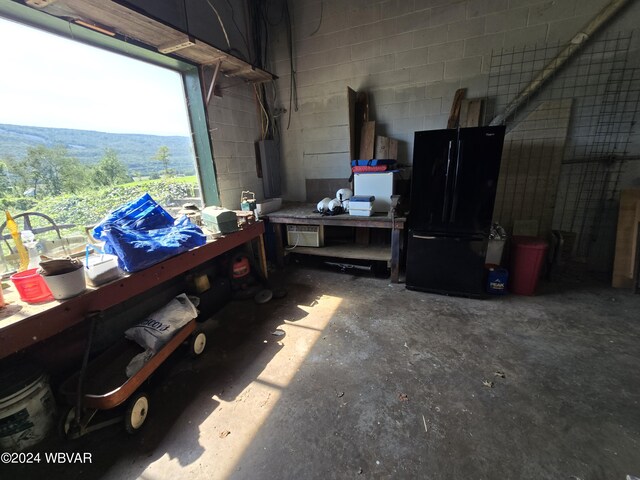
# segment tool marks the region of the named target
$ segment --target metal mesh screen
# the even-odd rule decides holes
[[[636,145],[632,143],[640,96],[640,69],[628,66],[627,61],[632,38],[632,33],[620,32],[590,42],[550,78],[538,92],[517,108],[514,114],[506,119],[507,133],[494,218],[510,228],[518,228],[519,223],[533,222],[538,235],[544,236],[551,229],[560,230],[575,238],[574,255],[587,258],[595,247],[601,248],[605,240],[607,250],[614,254],[610,230],[615,228],[615,203],[619,197],[620,179],[630,161],[639,159]],[[561,44],[504,49],[493,53],[490,64],[487,96],[489,101],[485,110],[485,124],[504,111],[507,106],[561,50]]]

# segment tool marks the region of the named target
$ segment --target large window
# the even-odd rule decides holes
[[[200,202],[202,195],[212,204],[217,201],[210,147],[208,143],[201,99],[186,101],[185,93],[198,97],[200,88],[195,67],[170,60],[170,68],[105,50],[0,17],[0,39],[3,45],[13,45],[0,51],[0,61],[6,73],[0,76],[0,200],[2,209],[17,215],[28,211],[42,213],[63,227],[64,234],[82,243],[85,227],[95,223],[113,208],[146,192],[175,214],[185,202]],[[35,215],[33,228],[45,227],[52,222]],[[118,40],[95,36],[101,42],[108,41],[110,50],[118,50]],[[146,61],[151,55],[130,45],[121,45],[128,52],[141,51]],[[54,240],[58,232],[52,231],[42,234],[43,239]],[[5,257],[11,254],[4,240],[2,246]],[[202,192],[200,179],[207,182],[208,191]],[[67,25],[69,36],[76,37]],[[11,269],[11,261],[4,269]]]

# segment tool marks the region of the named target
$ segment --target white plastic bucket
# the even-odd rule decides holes
[[[55,422],[55,405],[54,398],[45,375],[41,375],[34,381],[18,391],[0,399],[0,449],[7,450],[20,451],[38,443],[46,437]]]
[[[58,275],[51,275],[47,276],[43,275],[43,277],[52,294],[55,299],[60,300],[66,299],[77,295],[86,290],[86,283],[84,271],[84,268],[79,268],[74,271]]]
[[[490,264],[497,265],[501,265],[505,240],[489,239],[488,243],[486,256],[485,263]]]

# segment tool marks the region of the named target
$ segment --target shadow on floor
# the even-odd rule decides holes
[[[252,300],[232,301],[212,318],[199,325],[207,334],[207,347],[202,355],[194,359],[189,357],[188,345],[184,345],[171,355],[139,390],[148,393],[150,398],[149,414],[142,430],[134,435],[126,435],[122,422],[90,433],[78,439],[62,441],[57,435],[53,435],[29,451],[40,454],[44,460],[44,452],[92,452],[92,463],[83,465],[57,465],[47,464],[2,466],[2,478],[40,478],[45,471],[48,479],[104,478],[115,464],[130,463],[126,478],[139,478],[148,465],[163,457],[177,461],[180,466],[192,465],[202,457],[204,450],[200,442],[201,432],[198,427],[219,407],[221,401],[232,402],[262,371],[264,367],[280,350],[281,346],[265,340],[275,338],[269,334],[282,322],[273,314],[285,307],[287,319],[292,322],[300,321],[309,314],[299,306],[313,307],[317,300],[316,294],[306,286],[293,283],[287,287],[295,291],[296,305],[287,305],[287,298],[274,300],[264,305],[258,305]],[[125,413],[125,405],[111,411],[98,413],[95,420],[112,418]],[[178,429],[181,433],[179,442],[173,442],[171,437]],[[63,411],[65,406],[61,404],[58,410]]]

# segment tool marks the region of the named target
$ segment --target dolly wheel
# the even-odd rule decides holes
[[[204,351],[206,344],[207,339],[205,332],[199,332],[191,336],[189,345],[190,347],[190,352],[193,357],[197,357]]]
[[[76,419],[76,407],[71,406],[66,408],[63,412],[59,419],[58,428],[58,432],[61,437],[66,440],[72,438],[71,433],[72,428],[74,423]]]
[[[143,425],[148,414],[149,402],[147,395],[141,392],[136,394],[130,399],[124,419],[125,427],[126,431],[130,434],[136,433]]]

